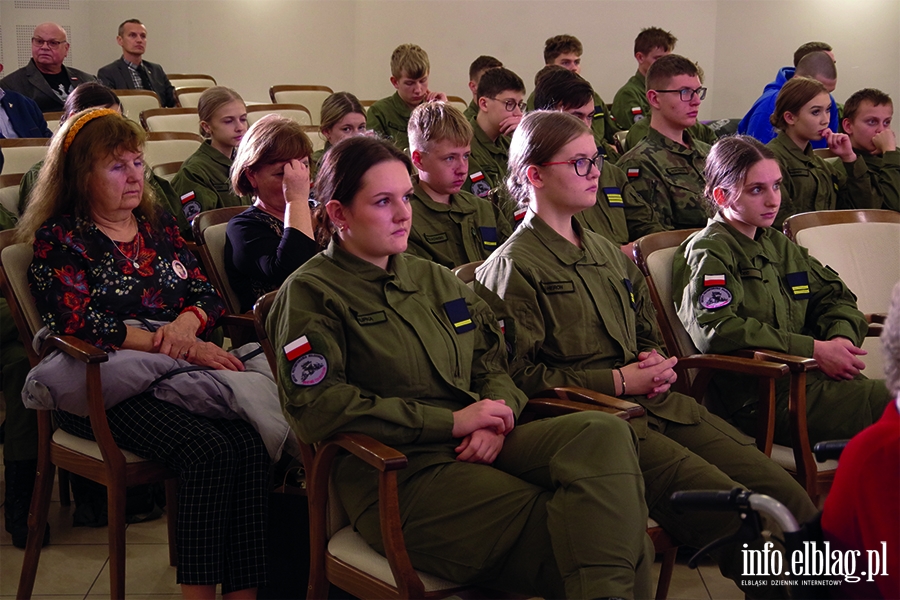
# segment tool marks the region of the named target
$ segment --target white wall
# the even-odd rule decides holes
[[[161,63],[169,72],[203,72],[213,74],[220,83],[236,88],[249,101],[267,101],[269,85],[280,83],[311,83],[354,92],[360,99],[375,99],[393,92],[388,80],[390,52],[400,43],[417,42],[429,52],[432,64],[432,88],[465,97],[468,65],[478,54],[494,54],[524,79],[530,92],[534,74],[542,65],[543,40],[552,35],[571,32],[584,42],[583,73],[607,102],[634,71],[633,38],[642,26],[655,25],[671,30],[679,39],[676,51],[697,61],[703,67],[710,92],[700,114],[702,119],[741,116],[780,67],[790,64],[794,48],[809,40],[825,40],[834,46],[840,75],[835,96],[840,102],[859,87],[877,87],[900,99],[900,2],[896,0],[501,0],[72,0],[69,11],[16,8],[14,0],[0,0],[0,17],[6,73],[17,68],[15,26],[51,20],[72,26],[73,65],[92,72],[120,55],[114,36],[119,22],[132,16],[144,21],[150,33],[147,59]]]

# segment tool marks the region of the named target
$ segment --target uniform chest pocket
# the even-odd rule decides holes
[[[354,313],[357,321],[361,326],[369,326],[381,324],[387,322],[387,317],[385,311],[379,311],[365,314],[360,314]]]
[[[597,320],[596,312],[586,290],[580,289],[576,290],[575,281],[557,279],[539,282],[539,299],[545,327],[545,337],[542,351],[560,364],[567,363],[592,356],[596,353],[598,337],[602,336],[602,328],[595,324]]]
[[[790,177],[794,178],[795,177],[807,177],[811,176],[809,169],[805,168],[792,168],[787,170]]]
[[[219,193],[226,193],[230,192],[231,188],[230,183],[213,183],[212,185],[214,190]]]

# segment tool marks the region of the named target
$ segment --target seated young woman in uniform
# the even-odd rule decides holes
[[[610,240],[584,229],[574,215],[596,203],[597,149],[590,129],[576,117],[562,112],[535,111],[525,116],[512,138],[507,186],[527,214],[515,233],[476,271],[476,291],[496,304],[515,357],[511,362],[513,380],[527,395],[558,386],[581,386],[642,404],[648,416],[630,421],[640,439],[639,453],[650,516],[683,543],[697,548],[737,529],[739,518],[723,513],[684,513],[673,508],[669,500],[674,491],[688,489],[730,489],[742,486],[771,495],[787,505],[801,521],[812,516],[816,510],[806,493],[782,468],[760,453],[744,435],[689,397],[669,390],[677,375],[672,371],[677,359],[663,356],[647,285],[635,265]],[[715,554],[723,573],[741,585],[742,559],[738,543]]]
[[[780,210],[782,171],[771,148],[746,135],[721,139],[713,148],[705,166],[706,194],[717,214],[704,229],[687,239],[676,254],[673,267],[673,294],[680,318],[700,352],[728,353],[747,348],[764,348],[815,359],[820,369],[807,374],[806,400],[810,442],[849,438],[878,419],[883,412],[889,396],[883,381],[867,379],[860,374],[866,352],[859,348],[868,329],[866,319],[856,306],[855,297],[835,273],[771,226]],[[710,388],[742,430],[756,430],[756,381],[730,374],[714,378]],[[778,396],[775,443],[790,445],[788,408],[789,382],[785,377],[775,383]]]
[[[652,550],[645,532],[647,513],[633,435],[626,423],[606,413],[587,411],[516,426],[516,418],[528,400],[507,375],[506,349],[495,317],[484,302],[442,266],[405,253],[411,223],[409,158],[387,142],[367,137],[355,137],[341,141],[325,155],[316,182],[318,236],[327,248],[298,269],[281,287],[266,326],[277,352],[281,400],[288,419],[303,442],[313,443],[339,432],[361,432],[395,447],[408,457],[408,466],[397,474],[405,542],[414,567],[459,583],[483,582],[492,587],[551,598],[648,597]],[[342,458],[333,476],[339,496],[353,524],[369,544],[380,550],[377,473],[356,458]]]
[[[782,175],[781,194],[781,208],[772,225],[780,229],[787,217],[798,213],[819,210],[879,208],[874,201],[865,161],[854,152],[849,137],[845,134],[834,132],[829,128],[831,99],[823,83],[814,79],[794,76],[782,88],[777,97],[775,111],[771,118],[772,124],[780,133],[766,145],[772,150],[781,166]],[[814,154],[810,142],[825,139],[829,148],[843,164],[837,165]]]
[[[211,209],[249,204],[249,198],[241,198],[232,190],[229,174],[233,159],[241,140],[248,129],[247,112],[246,107],[240,95],[232,89],[217,85],[204,91],[198,102],[198,110],[200,121],[200,134],[207,140],[184,163],[172,180],[172,185],[181,198],[183,212],[189,222],[197,213]]]
[[[231,172],[231,185],[238,194],[253,197],[253,206],[230,220],[226,228],[225,267],[231,285],[240,299],[242,312],[251,310],[258,297],[277,288],[291,273],[319,250],[314,239],[309,203],[309,162],[311,144],[299,123],[272,113],[255,122],[241,142]]]
[[[327,97],[322,103],[320,121],[320,134],[325,139],[326,143],[324,148],[313,153],[310,162],[311,173],[313,180],[321,159],[325,152],[344,138],[365,134],[367,130],[366,123],[366,114],[358,99],[350,92],[335,92]]]
[[[473,134],[472,127],[459,110],[445,102],[426,102],[413,109],[408,125],[411,159],[418,173],[411,200],[413,216],[409,242],[409,251],[450,268],[487,258],[512,232],[512,222],[490,202],[462,189],[468,178],[470,145]]]

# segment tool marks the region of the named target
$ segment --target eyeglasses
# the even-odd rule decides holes
[[[541,166],[561,165],[566,164],[573,165],[577,176],[584,177],[588,176],[593,168],[597,168],[598,172],[602,172],[603,164],[604,160],[602,155],[598,154],[591,158],[581,158],[564,161],[550,162],[542,163]]]
[[[491,99],[503,103],[505,108],[507,112],[513,112],[517,106],[521,110],[519,111],[525,112],[527,106],[526,102],[522,101],[516,102],[515,100],[511,99],[502,100],[497,98],[490,98]]]
[[[61,41],[53,40],[45,40],[38,38],[32,37],[31,40],[33,46],[37,48],[43,47],[44,43],[52,50],[58,49],[60,45],[67,43],[65,40]]]
[[[687,88],[683,88],[675,90],[653,90],[659,93],[680,93],[680,99],[685,102],[690,102],[695,94],[700,101],[704,100],[707,92],[707,87],[699,87],[695,89]]]

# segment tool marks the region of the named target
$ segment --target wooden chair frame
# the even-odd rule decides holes
[[[164,108],[147,109],[140,112],[140,123],[147,132],[158,133],[175,133],[176,131],[157,130],[151,130],[148,120],[155,116],[182,115],[196,115],[198,122],[198,129],[194,131],[188,132],[177,131],[177,133],[190,133],[199,135],[199,116],[196,108],[183,108],[179,107],[175,108]]]
[[[335,93],[333,89],[327,86],[321,85],[303,85],[285,84],[283,85],[274,85],[269,88],[269,96],[272,103],[278,103],[276,97],[279,92],[286,91],[320,91],[330,93],[328,94]]]
[[[193,86],[191,87],[180,87],[175,89],[175,95],[178,107],[187,108],[197,108],[196,105],[190,107],[184,106],[181,100],[182,95],[191,94],[197,94],[202,95],[210,87],[201,87]]]
[[[774,443],[775,405],[775,380],[790,375],[790,393],[788,407],[795,471],[791,473],[815,502],[821,493],[827,490],[834,476],[834,470],[818,470],[809,442],[806,414],[806,373],[819,368],[814,360],[763,349],[749,349],[730,355],[700,354],[684,355],[674,329],[682,324],[670,322],[666,312],[666,303],[672,304],[672,299],[661,297],[646,260],[656,251],[679,246],[690,234],[698,230],[675,230],[648,235],[636,241],[634,247],[634,260],[646,279],[651,298],[657,313],[657,320],[666,346],[671,355],[679,357],[677,368],[681,374],[675,387],[703,403],[714,413],[722,414],[721,408],[713,405],[705,399],[708,383],[715,372],[723,371],[759,377],[760,400],[758,406],[758,420],[755,441],[759,450],[771,457]]]
[[[215,78],[210,75],[204,74],[168,74],[167,76],[174,87],[178,88],[177,81],[181,80],[198,79],[202,79],[209,80],[213,83],[211,87],[217,85]]]
[[[330,584],[334,584],[358,598],[440,598],[460,593],[463,587],[428,592],[412,565],[405,547],[400,516],[396,473],[407,466],[407,459],[402,453],[364,434],[342,432],[314,445],[301,444],[301,456],[307,472],[307,491],[309,496],[311,561],[307,599],[327,598]],[[329,553],[326,524],[329,482],[334,461],[341,451],[349,452],[379,472],[379,514],[385,555],[397,585],[393,586],[340,560]],[[642,406],[581,388],[556,388],[531,398],[526,409],[530,413],[523,421],[560,415],[586,410],[600,410],[626,420],[646,414]],[[664,556],[656,598],[662,600],[666,597],[677,552],[678,545],[660,526],[647,530],[657,548]],[[277,359],[266,329],[266,322],[277,292],[273,291],[261,297],[254,308],[254,321],[258,337],[277,380]],[[497,597],[494,590],[488,597]]]
[[[835,210],[806,212],[793,215],[786,219],[783,226],[783,232],[790,239],[796,242],[796,236],[802,230],[813,227],[849,223],[900,223],[900,213],[890,210],[877,209],[855,210]]]

